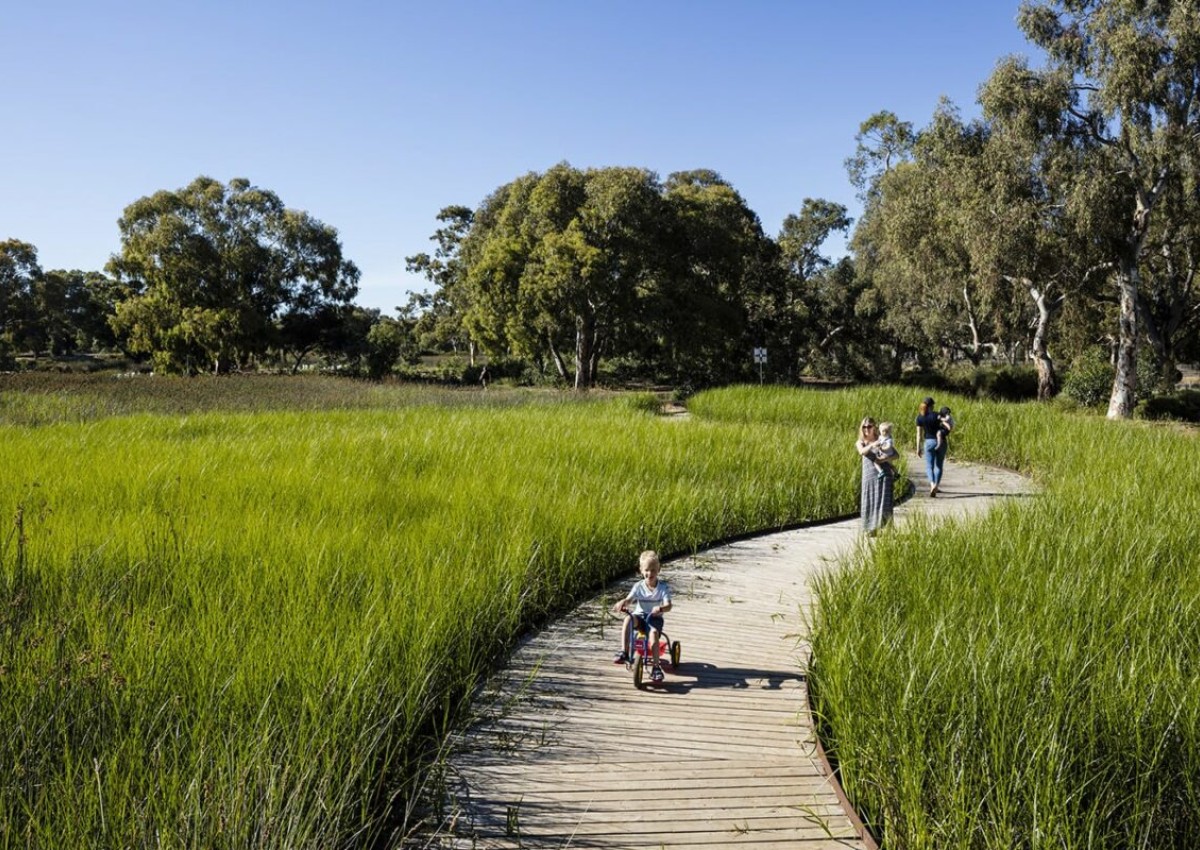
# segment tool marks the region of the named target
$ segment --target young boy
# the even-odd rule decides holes
[[[889,422],[880,422],[879,427],[879,438],[870,446],[876,451],[876,458],[874,464],[877,471],[877,478],[882,479],[886,477],[891,468],[890,463],[887,459],[894,456],[894,441],[892,435],[893,425]]]
[[[946,438],[953,429],[955,424],[949,406],[943,406],[939,411],[938,416],[941,426],[937,431],[936,440],[936,448],[940,451],[946,443]]]
[[[654,550],[646,550],[640,554],[639,567],[643,579],[635,584],[624,599],[617,602],[613,607],[613,613],[625,613],[622,625],[622,650],[613,657],[614,664],[627,664],[631,659],[632,648],[629,643],[631,618],[637,617],[648,634],[648,641],[652,654],[652,670],[650,678],[652,682],[662,682],[664,677],[659,660],[659,637],[664,623],[662,615],[673,607],[668,583],[659,580],[660,563],[658,555]],[[634,610],[629,610],[630,603],[634,603]]]

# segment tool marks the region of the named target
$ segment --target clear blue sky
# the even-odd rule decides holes
[[[222,181],[242,176],[338,229],[346,253],[363,271],[359,303],[389,312],[425,282],[404,272],[404,256],[429,249],[438,209],[451,204],[475,206],[500,184],[564,160],[579,168],[631,164],[667,174],[693,168],[713,168],[736,187],[772,235],[806,197],[825,197],[859,210],[843,168],[861,121],[882,108],[923,127],[943,94],[972,116],[977,88],[1003,55],[1033,52],[1016,27],[1017,0],[857,0],[594,2],[580,0],[479,2],[337,2],[116,0],[105,2],[11,1],[0,16],[0,74],[6,101],[0,131],[0,239],[18,238],[36,245],[43,269],[99,269],[120,246],[116,221],[126,204],[160,189],[178,189],[202,173]]]

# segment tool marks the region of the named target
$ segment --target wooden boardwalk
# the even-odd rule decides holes
[[[817,757],[809,716],[804,676],[810,579],[863,540],[856,520],[767,535],[664,564],[662,576],[671,583],[676,605],[666,618],[668,635],[682,644],[682,664],[662,684],[637,691],[626,668],[609,662],[618,645],[619,620],[604,611],[633,582],[634,575],[527,641],[476,701],[478,720],[454,742],[451,760],[452,830],[440,846],[488,848],[799,848],[853,848],[866,846]],[[920,463],[912,456],[908,462],[918,495],[897,507],[898,523],[925,514],[943,516],[981,510],[998,497],[1029,493],[1029,484],[1013,473],[951,462],[938,500],[927,498]]]

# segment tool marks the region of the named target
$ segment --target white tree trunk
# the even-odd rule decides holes
[[[1137,379],[1136,366],[1137,342],[1137,309],[1138,270],[1135,261],[1122,263],[1118,276],[1119,301],[1118,334],[1116,349],[1114,382],[1107,415],[1110,420],[1131,418],[1136,400]]]
[[[594,375],[592,371],[594,366],[595,340],[595,326],[593,318],[585,315],[576,318],[576,361],[575,390],[588,390],[594,382]]]
[[[1028,288],[1038,310],[1038,318],[1032,342],[1030,356],[1034,360],[1038,376],[1038,400],[1048,400],[1058,393],[1058,383],[1054,363],[1047,350],[1046,341],[1050,319],[1058,305],[1050,302],[1045,291],[1041,291],[1030,284]]]

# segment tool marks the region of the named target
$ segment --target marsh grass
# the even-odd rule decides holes
[[[846,466],[843,423],[748,422],[730,414],[673,422],[646,413],[646,401],[572,401],[556,395],[470,394],[314,381],[292,383],[242,379],[187,382],[110,379],[7,389],[1,393],[0,482],[0,558],[0,848],[119,847],[368,847],[394,845],[420,814],[420,794],[447,731],[462,716],[471,689],[521,634],[632,566],[640,549],[685,550],[717,537],[854,510],[858,469]]]
[[[1037,405],[1003,405],[951,399],[960,428],[952,441],[953,456],[1024,469],[1042,484],[1044,495],[1001,506],[986,518],[931,528],[918,524],[879,539],[868,558],[820,581],[810,680],[824,740],[838,760],[846,788],[888,848],[1185,848],[1200,846],[1200,537],[1200,482],[1196,434],[1057,412]]]
[[[630,567],[641,547],[683,550],[726,535],[854,511],[860,470],[849,450],[864,414],[898,422],[903,445],[917,392],[890,388],[801,392],[749,386],[694,396],[687,422],[652,416],[648,398],[575,402],[554,394],[435,391],[317,379],[107,384],[96,382],[0,388],[0,530],[0,847],[364,847],[395,845],[423,814],[421,790],[443,780],[431,767],[476,683],[521,634]],[[820,582],[809,677],[823,734],[852,796],[889,848],[1200,847],[1200,539],[1196,433],[1071,415],[1035,405],[1000,405],[950,398],[958,422],[951,456],[995,463],[1033,475],[1044,495],[1001,506],[984,519],[933,527],[917,525],[878,537],[868,555]]]
[[[501,407],[519,405],[564,403],[569,396],[552,390],[519,390],[508,387],[453,389],[395,382],[380,382],[316,375],[295,376],[244,374],[195,378],[149,375],[27,373],[0,374],[0,424],[31,425],[94,421],[115,416],[148,413],[183,415],[204,412],[261,412],[281,410],[304,410],[315,411],[404,408],[416,405],[447,407]],[[600,391],[591,394],[591,400],[602,400],[612,396]]]

